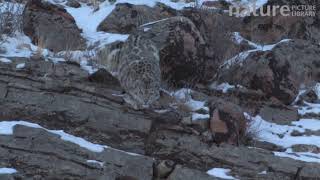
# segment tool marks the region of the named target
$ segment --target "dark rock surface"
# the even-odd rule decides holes
[[[284,106],[282,105],[264,105],[260,110],[259,115],[265,120],[279,124],[291,124],[292,121],[297,121],[299,118],[298,112],[296,108]]]
[[[122,92],[105,84],[90,82],[86,73],[73,63],[65,63],[53,64],[40,59],[31,59],[27,61],[25,69],[15,69],[15,62],[27,59],[15,58],[12,64],[1,64],[0,82],[0,113],[0,120],[21,119],[37,123],[49,129],[62,129],[71,134],[82,137],[92,142],[104,144],[127,151],[139,153],[160,160],[168,160],[173,161],[174,169],[171,173],[172,164],[166,165],[169,170],[161,169],[170,173],[164,176],[173,179],[177,178],[215,179],[204,174],[209,168],[220,167],[232,169],[232,175],[244,179],[257,178],[266,179],[271,178],[289,179],[296,174],[299,167],[304,167],[301,171],[299,177],[306,179],[313,179],[320,176],[318,169],[320,168],[320,164],[307,163],[274,156],[270,151],[251,148],[226,145],[216,146],[208,138],[204,138],[206,133],[199,132],[191,126],[186,126],[180,123],[179,117],[172,113],[158,114],[148,110],[142,111],[135,111],[124,105],[121,97],[112,95]],[[101,153],[93,153],[74,144],[63,141],[58,137],[41,129],[36,129],[16,125],[13,136],[1,136],[1,160],[1,165],[16,168],[19,173],[12,175],[8,178],[29,178],[40,177],[47,178],[56,176],[77,179],[100,179],[105,179],[123,176],[140,179],[150,179],[156,172],[151,168],[155,162],[144,156],[134,156],[131,160],[131,155],[111,149],[107,149]],[[106,162],[103,169],[95,164],[88,164],[84,161],[93,159]],[[53,161],[62,166],[53,166],[44,162]],[[258,173],[265,170],[269,171],[265,176]],[[182,169],[174,164],[184,165]],[[149,173],[141,174],[142,170]],[[64,171],[68,165],[68,172]]]
[[[220,178],[213,177],[208,175],[203,172],[197,170],[186,168],[179,166],[177,166],[168,178],[168,180],[192,180],[196,179],[207,180],[219,180]]]
[[[315,0],[293,0],[295,1],[287,0],[269,0],[265,6],[290,5],[288,6],[297,5],[299,6],[304,5],[314,5],[316,8],[314,12],[316,16],[281,16],[278,11],[276,16],[259,17],[255,17],[251,16],[244,19],[244,26],[242,34],[247,38],[255,42],[259,42],[269,44],[278,42],[283,39],[302,39],[307,40],[313,43],[318,44],[320,40],[320,18],[319,14],[320,10],[320,6],[319,1]],[[303,9],[299,11],[304,11]]]
[[[295,100],[301,87],[311,85],[320,80],[320,49],[318,45],[318,24],[319,17],[303,19],[293,18],[240,18],[230,17],[219,10],[202,10],[191,8],[177,11],[158,3],[154,8],[127,4],[118,4],[113,12],[100,25],[98,29],[102,31],[131,34],[126,42],[114,42],[101,50],[101,58],[97,64],[105,65],[107,70],[101,69],[90,75],[78,64],[70,61],[54,63],[47,59],[35,56],[28,58],[9,57],[12,63],[0,62],[0,121],[22,120],[38,124],[47,129],[15,125],[12,135],[0,134],[0,167],[14,168],[19,172],[9,175],[0,175],[0,179],[16,180],[25,179],[122,180],[165,180],[213,180],[220,179],[205,173],[212,168],[225,168],[231,170],[229,175],[242,180],[262,179],[305,180],[314,180],[320,177],[320,164],[307,162],[276,156],[274,152],[285,153],[286,148],[269,142],[262,142],[253,134],[248,134],[250,118],[246,119],[244,111],[253,116],[258,115],[270,122],[287,125],[301,118],[291,103]],[[62,6],[50,4],[44,1],[30,0],[24,12],[24,31],[38,46],[55,51],[81,49],[86,47],[73,18]],[[124,62],[129,64],[137,60],[158,60],[160,72],[152,71],[161,77],[163,86],[158,89],[159,99],[149,108],[137,110],[124,101],[124,94],[131,88],[125,88],[117,76],[118,60],[131,53],[140,57],[130,56]],[[246,38],[263,44],[276,42],[284,38],[293,38],[294,40],[278,44],[273,50],[252,52],[241,64],[234,64],[227,68],[220,65],[240,52],[253,48],[248,41],[239,43],[234,38],[234,32],[240,32]],[[94,152],[64,139],[46,130],[60,130],[94,143],[108,146],[100,152]],[[296,104],[305,104],[303,100],[318,104],[317,94],[312,90],[307,90]],[[308,145],[292,145],[293,152],[310,152],[319,154],[319,147]],[[226,92],[207,87],[211,82],[223,83],[227,82],[236,86]],[[175,88],[191,88],[190,95],[180,99],[171,94]],[[296,131],[291,132],[291,137],[320,135],[319,130],[308,130],[304,132]],[[207,6],[217,6],[225,8],[226,4],[220,1]],[[200,120],[193,120],[194,113],[205,116]],[[77,1],[71,0],[66,5],[78,7]],[[96,3],[87,0],[79,1],[95,7]],[[139,76],[128,77],[128,82],[138,80]],[[281,3],[288,0],[270,0],[269,3]],[[26,63],[24,68],[16,68],[20,63]],[[196,110],[192,110],[192,106],[203,106]],[[140,51],[131,47],[144,47]],[[152,81],[146,81],[143,85],[150,85]],[[145,72],[147,67],[143,66],[140,70]],[[312,115],[307,114],[302,117],[307,118]],[[297,4],[303,0],[295,0]]]
[[[77,26],[72,16],[63,8],[49,3],[43,0],[30,0],[26,5],[23,14],[23,32],[31,38],[32,42],[42,48],[45,48],[55,52],[62,51],[70,50],[74,50],[85,49],[86,45],[85,41],[80,34],[82,32]]]
[[[320,48],[306,41],[300,40],[293,40],[279,44],[273,49],[271,51],[251,53],[242,63],[233,64],[230,68],[223,68],[220,72],[218,79],[222,82],[228,82],[232,84],[239,84],[250,89],[260,90],[270,97],[275,97],[285,104],[289,104],[293,102],[297,95],[301,85],[306,85],[320,80],[320,69],[317,64],[320,52]]]
[[[210,106],[210,127],[211,131],[213,134],[213,141],[219,144],[223,142],[227,142],[230,144],[238,145],[243,140],[247,130],[247,121],[244,116],[242,109],[238,106],[230,102],[220,99],[216,100],[213,100],[213,101]]]
[[[94,180],[99,179],[115,179],[121,176],[129,176],[138,179],[152,179],[153,173],[153,159],[143,156],[131,155],[124,152],[108,148],[101,152],[96,153],[80,147],[79,146],[69,142],[61,140],[59,136],[50,133],[42,129],[31,128],[19,125],[15,125],[13,132],[13,135],[0,135],[0,140],[1,144],[0,151],[1,165],[7,167],[14,167],[18,172],[16,175],[26,178],[41,179],[90,179]],[[93,160],[104,163],[102,165],[97,163],[87,162],[87,160]]]
[[[239,32],[241,29],[241,25],[242,23],[240,18],[232,17],[225,13],[222,13],[217,10],[198,10],[193,8],[189,8],[182,11],[181,14],[186,17],[190,19],[195,25],[199,31],[205,42],[206,46],[205,50],[202,53],[206,56],[204,76],[206,80],[211,80],[217,72],[219,65],[225,60],[230,58],[247,49],[250,49],[249,45],[245,44],[238,44],[234,41],[233,34],[235,32]]]
[[[205,43],[203,38],[193,22],[189,19],[182,16],[179,16],[171,18],[148,25],[143,26],[133,35],[139,36],[143,39],[147,39],[152,41],[158,49],[160,59],[161,79],[167,86],[182,87],[188,85],[192,86],[194,84],[204,79],[203,74],[205,66],[204,62],[205,60]]]
[[[81,5],[78,1],[74,0],[68,0],[66,4],[66,5],[70,7],[77,8],[81,7]]]
[[[177,15],[177,11],[159,2],[154,8],[144,5],[134,5],[127,3],[120,3],[122,4],[117,4],[115,8],[109,16],[101,22],[97,29],[99,31],[103,31],[113,33],[130,34],[135,30],[141,25],[155,21],[175,16]]]

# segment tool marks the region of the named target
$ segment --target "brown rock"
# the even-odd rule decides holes
[[[239,84],[249,89],[260,90],[265,93],[269,97],[275,97],[283,103],[288,105],[293,102],[297,95],[301,85],[306,85],[311,84],[320,79],[320,67],[317,63],[319,59],[320,48],[304,40],[292,40],[292,41],[280,43],[270,51],[252,53],[240,63],[235,63],[229,67],[225,67],[220,70],[218,77],[220,82],[228,82],[231,84]]]
[[[225,122],[220,119],[219,112],[217,109],[215,109],[211,118],[210,123],[210,128],[212,132],[217,133],[221,133],[225,134],[228,133],[228,128]]]
[[[232,144],[239,144],[241,140],[245,136],[246,128],[246,120],[244,116],[243,112],[240,107],[230,102],[226,102],[226,101],[220,99],[216,99],[211,103],[210,110],[211,117],[210,122],[210,127],[211,131],[213,134],[214,138],[214,142],[219,143],[219,144],[224,142]]]
[[[256,17],[252,16],[244,18],[244,22],[243,35],[247,38],[253,41],[258,42],[270,44],[273,43],[278,42],[283,39],[302,39],[310,41],[317,44],[320,40],[320,18],[319,14],[320,10],[319,2],[312,0],[293,0],[295,1],[287,0],[270,0],[266,5],[272,6],[281,5],[315,5],[316,7],[315,16],[305,17],[307,16],[284,16],[279,13],[275,16],[268,16],[264,17],[260,16]]]
[[[291,124],[292,121],[297,121],[299,118],[298,112],[296,108],[292,107],[289,107],[281,105],[266,105],[262,107],[259,113],[259,114],[263,119],[279,124]]]
[[[30,0],[26,5],[23,14],[23,30],[25,34],[31,38],[32,42],[42,48],[46,48],[50,50],[55,52],[67,50],[75,50],[84,49],[86,46],[85,41],[80,34],[82,32],[77,26],[72,16],[64,9],[56,5],[50,4],[49,2],[42,0]]]
[[[175,10],[159,2],[154,8],[144,5],[134,5],[127,3],[120,3],[122,4],[117,4],[115,8],[109,16],[101,22],[97,29],[99,31],[103,31],[113,33],[118,33],[129,34],[133,32],[138,27],[143,24],[159,20],[166,18],[175,16],[177,14]]]
[[[240,52],[250,48],[247,44],[237,44],[233,39],[233,32],[239,32],[241,28],[241,18],[232,17],[227,14],[222,13],[212,10],[198,10],[194,8],[189,8],[191,9],[186,9],[181,12],[184,16],[190,19],[195,25],[199,31],[204,40],[206,45],[203,49],[202,56],[206,57],[204,63],[205,68],[202,73],[204,77],[203,81],[207,82],[211,80],[217,72],[219,66],[224,60],[232,58]]]

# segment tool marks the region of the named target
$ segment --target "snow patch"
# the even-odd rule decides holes
[[[259,173],[257,173],[262,175],[264,174],[267,174],[267,171],[263,171]]]
[[[0,135],[13,135],[13,130],[14,126],[19,125],[21,125],[33,128],[37,128],[45,130],[50,133],[54,134],[59,135],[62,140],[70,142],[78,145],[93,152],[97,152],[98,153],[103,152],[105,148],[109,148],[118,151],[125,153],[132,156],[142,156],[139,154],[124,151],[117,149],[115,149],[106,145],[95,144],[88,141],[82,138],[74,136],[70,134],[66,133],[62,130],[49,130],[37,124],[24,121],[1,121],[0,124]],[[93,162],[94,161],[88,160],[89,162]]]
[[[17,64],[16,67],[18,69],[23,69],[25,67],[25,63],[19,63],[21,64]]]
[[[192,121],[202,120],[206,120],[210,118],[210,115],[209,114],[205,114],[193,113],[192,116]]]
[[[88,40],[86,45],[90,46],[93,45],[97,43],[100,43],[99,47],[103,47],[104,45],[112,43],[116,41],[126,41],[129,35],[116,34],[103,32],[97,32],[97,28],[102,21],[110,14],[115,7],[115,5],[112,5],[107,1],[104,2],[99,5],[99,9],[95,11],[94,7],[90,6],[85,5],[87,4],[82,3],[82,6],[79,8],[65,7],[68,13],[72,15],[76,22],[77,26],[83,30],[82,36],[86,39]]]
[[[99,161],[95,160],[87,160],[86,162],[88,163],[97,164],[101,167],[105,166],[104,165],[104,162]]]
[[[13,37],[6,37],[2,38],[5,40],[0,45],[4,51],[3,53],[0,53],[0,56],[9,57],[24,57],[29,58],[32,54],[32,53],[37,51],[38,47],[32,44],[31,39],[25,35],[21,33],[15,33]]]
[[[320,83],[317,83],[313,89],[317,96],[320,101]]]
[[[4,121],[0,122],[0,134],[5,135],[12,135],[14,126],[19,125],[21,125],[34,128],[38,128],[43,129],[49,132],[60,136],[61,139],[78,145],[81,147],[82,147],[94,152],[101,152],[105,149],[103,148],[108,148],[108,146],[101,145],[92,143],[87,141],[82,138],[77,137],[66,133],[62,130],[49,130],[40,126],[40,125],[34,123],[30,123],[25,121]]]
[[[204,101],[199,101],[192,99],[191,95],[193,90],[184,88],[172,93],[169,93],[179,101],[183,103],[187,106],[193,111],[201,110],[202,109],[206,111],[209,111],[209,108],[205,106],[206,102]]]
[[[293,152],[291,148],[290,148],[283,152],[274,152],[274,155],[281,157],[286,157],[297,160],[301,161],[308,162],[320,163],[320,154],[317,154],[309,152]]]
[[[12,168],[0,168],[0,174],[12,174],[17,173],[17,170]]]
[[[5,63],[12,63],[12,61],[10,59],[6,58],[0,58],[0,62]]]
[[[230,169],[218,168],[214,168],[212,169],[208,171],[207,170],[207,174],[209,174],[209,175],[224,179],[232,179],[234,180],[237,179],[232,176],[231,176],[227,174],[231,172],[231,170]]]
[[[228,83],[224,83],[217,85],[216,83],[212,83],[214,84],[210,85],[210,89],[221,91],[224,93],[227,93],[228,91],[228,90],[236,88],[236,87],[235,85],[231,85]]]
[[[294,145],[312,145],[320,147],[320,136],[313,135],[309,136],[305,135],[297,136],[293,136],[290,134],[294,131],[297,131],[303,134],[307,130],[316,131],[320,131],[320,120],[316,119],[301,119],[298,121],[294,121],[289,125],[280,125],[263,120],[260,116],[252,117],[246,113],[244,114],[248,120],[250,120],[251,125],[250,129],[257,132],[257,140],[262,141],[268,142],[286,148],[286,152],[274,152],[274,155],[282,157],[286,157],[291,158],[297,160],[308,162],[315,162],[320,163],[320,154],[309,152],[293,152],[291,147]]]
[[[305,105],[299,108],[298,111],[299,115],[303,115],[301,116],[308,114],[320,114],[320,104],[316,104],[310,103],[304,101],[304,103]]]
[[[257,139],[261,141],[265,141],[286,148],[288,148],[294,145],[302,144],[307,145],[314,145],[320,147],[320,136],[291,136],[292,131],[297,131],[303,134],[307,129],[314,130],[320,130],[320,120],[312,119],[302,119],[299,121],[292,122],[292,125],[288,126],[289,125],[280,125],[266,121],[259,116],[253,117],[246,113],[244,113],[245,117],[249,120],[251,120],[251,125],[250,129],[257,132]]]

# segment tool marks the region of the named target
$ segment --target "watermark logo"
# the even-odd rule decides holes
[[[281,5],[283,6],[277,5],[266,5],[262,7],[258,7],[253,1],[253,3],[246,5],[230,5],[228,10],[230,16],[242,17],[249,16],[276,16],[279,14],[283,16],[300,16],[312,17],[316,16],[316,5]]]

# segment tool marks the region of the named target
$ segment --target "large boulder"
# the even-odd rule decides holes
[[[181,16],[170,18],[151,24],[140,27],[137,32],[137,35],[144,39],[150,39],[158,49],[160,60],[161,77],[162,81],[166,86],[183,87],[187,85],[191,86],[204,79],[205,61],[207,59],[205,51],[206,51],[206,45],[204,40],[194,23],[188,18]]]
[[[86,47],[86,43],[81,34],[82,31],[78,28],[73,17],[64,9],[60,7],[43,0],[30,0],[26,5],[23,14],[23,30],[25,34],[31,38],[32,42],[42,48],[45,48],[55,52],[67,50],[74,50],[83,49]]]
[[[115,8],[110,15],[105,18],[100,24],[97,29],[99,31],[103,31],[113,33],[118,33],[129,34],[133,32],[136,28],[143,24],[171,17],[177,15],[177,12],[173,9],[159,2],[155,7],[151,7],[144,5],[134,5],[127,3],[120,3],[122,4],[117,4]]]
[[[195,25],[199,31],[204,40],[206,44],[206,48],[203,53],[206,57],[205,65],[205,69],[202,73],[204,74],[204,79],[210,81],[214,76],[217,72],[218,67],[224,60],[229,59],[235,56],[239,53],[249,48],[248,44],[244,43],[238,44],[234,37],[234,32],[239,32],[241,29],[241,19],[236,17],[231,17],[226,13],[222,13],[216,10],[211,9],[205,10],[200,10],[193,8],[188,8],[181,11],[182,15],[190,19]]]
[[[72,141],[64,141],[62,137],[43,129],[27,127],[22,125],[15,125],[13,129],[12,135],[0,135],[1,144],[0,151],[1,165],[7,167],[12,167],[17,169],[17,173],[12,176],[17,177],[25,177],[23,179],[86,179],[90,180],[99,179],[121,179],[121,177],[131,177],[131,179],[139,179],[152,180],[154,159],[144,156],[136,155],[110,148],[103,148],[98,151],[95,148],[91,149],[87,146],[82,144],[82,148],[77,144],[71,143]],[[98,145],[92,144],[92,147],[97,147]],[[82,139],[84,143],[86,141]]]
[[[297,0],[293,1],[289,0],[271,0],[264,6],[290,5],[316,5],[315,16],[292,16],[294,15],[287,16],[283,16],[278,12],[276,16],[258,16],[256,17],[252,16],[244,18],[244,24],[243,28],[242,33],[245,37],[253,41],[268,44],[277,42],[283,39],[301,39],[308,40],[314,43],[318,44],[320,41],[320,9],[319,2],[314,0]]]
[[[285,104],[289,104],[293,102],[297,95],[301,85],[307,85],[315,81],[319,81],[320,77],[320,68],[319,60],[320,48],[317,46],[303,40],[292,40],[292,41],[281,43],[270,51],[262,52],[261,51],[252,53],[240,63],[236,63],[229,67],[221,68],[217,79],[221,82],[228,82],[232,84],[239,84],[250,89],[260,90],[265,93],[269,97],[275,97]]]
[[[266,105],[261,108],[259,112],[259,115],[265,120],[279,124],[284,124],[289,125],[294,121],[298,121],[299,119],[298,111],[296,108],[284,106],[282,105],[276,105],[270,104],[272,105]]]
[[[210,129],[212,133],[214,138],[213,137],[214,142],[219,144],[224,142],[230,144],[239,145],[244,138],[246,133],[247,125],[245,117],[243,112],[239,106],[230,102],[227,102],[221,99],[216,99],[211,102],[210,108]]]

